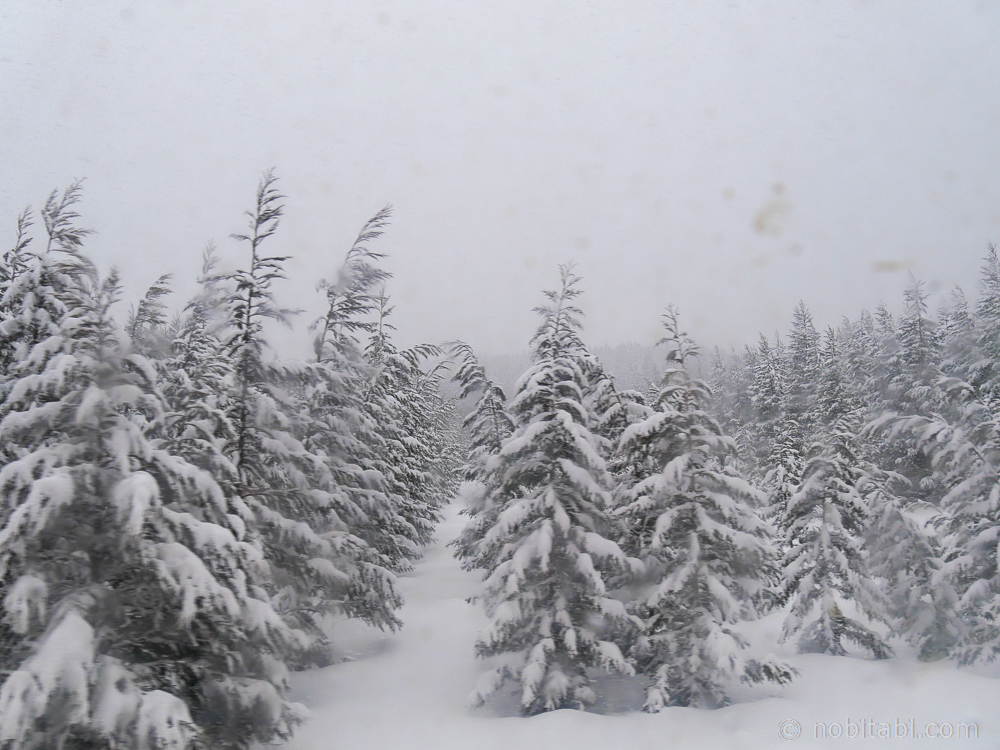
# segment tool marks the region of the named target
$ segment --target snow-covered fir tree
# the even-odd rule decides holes
[[[491,380],[470,346],[462,342],[453,342],[449,347],[449,353],[455,364],[453,379],[460,387],[459,399],[476,398],[475,405],[463,420],[463,427],[468,433],[468,446],[466,459],[461,471],[464,481],[459,494],[464,504],[462,513],[469,516],[469,520],[458,537],[451,544],[455,549],[455,555],[467,570],[478,568],[490,572],[496,562],[483,556],[479,543],[496,521],[505,499],[494,492],[489,492],[481,480],[488,470],[490,460],[499,453],[504,442],[513,432],[514,424],[505,407],[506,397],[502,389]]]
[[[402,605],[392,572],[408,557],[413,530],[395,507],[384,476],[375,467],[374,447],[379,442],[377,427],[365,409],[364,399],[372,371],[363,356],[359,336],[370,332],[373,324],[369,316],[375,308],[373,293],[389,275],[377,265],[385,255],[372,250],[369,243],[381,236],[392,211],[386,206],[364,225],[333,281],[319,282],[328,302],[325,315],[313,324],[318,331],[314,345],[317,363],[303,396],[310,415],[309,429],[303,441],[312,450],[323,455],[339,490],[333,497],[338,526],[349,531],[367,544],[357,563],[362,573],[342,608],[344,614],[356,616],[380,627],[396,627],[400,624],[393,611]]]
[[[111,321],[109,309],[119,294],[114,273],[102,283],[77,243],[50,234],[49,248],[33,257],[19,280],[18,319],[29,323],[34,343],[12,367],[10,386],[0,410],[0,435],[18,454],[0,470],[0,580],[4,616],[0,636],[0,744],[13,750],[60,747],[190,747],[247,748],[251,742],[287,738],[305,711],[283,698],[288,675],[280,656],[302,643],[302,635],[288,628],[255,587],[266,569],[260,549],[245,537],[244,522],[230,513],[225,493],[210,473],[175,454],[154,433],[167,408],[155,386],[155,371]],[[73,238],[65,215],[47,223]]]
[[[820,359],[819,348],[820,336],[814,325],[812,317],[804,302],[800,300],[793,313],[793,324],[789,338],[788,389],[788,409],[808,431],[809,425],[807,420],[813,409],[816,383],[820,368]]]
[[[994,245],[990,245],[981,272],[981,295],[975,306],[975,326],[971,333],[976,344],[970,358],[968,382],[974,387],[982,400],[990,405],[991,410],[996,414],[1000,400],[1000,262]]]
[[[975,321],[967,299],[962,289],[957,286],[952,289],[948,303],[939,310],[938,328],[940,332],[941,352],[941,371],[968,381],[972,380],[975,345]]]
[[[149,287],[140,302],[130,311],[125,328],[135,350],[154,360],[163,358],[169,345],[167,308],[162,298],[171,294],[170,286],[171,274],[163,274]]]
[[[29,246],[32,240],[30,230],[33,223],[30,208],[18,215],[16,235],[14,245],[0,258],[0,343],[0,386],[6,381],[9,368],[17,361],[18,351],[15,345],[23,330],[21,324],[16,320],[19,304],[18,296],[22,287],[17,283],[20,276],[29,269],[30,257]]]
[[[767,470],[761,485],[766,494],[765,504],[761,511],[762,517],[775,526],[778,533],[777,542],[780,548],[787,537],[784,525],[788,502],[801,482],[803,465],[802,447],[803,443],[802,428],[794,414],[789,413],[784,416],[778,425],[776,438],[767,461]]]
[[[945,601],[952,600],[963,625],[951,652],[963,663],[992,662],[1000,655],[1000,628],[997,624],[1000,607],[1000,580],[997,549],[1000,538],[1000,502],[996,488],[1000,485],[1000,475],[995,458],[1000,441],[1000,424],[965,382],[949,381],[947,390],[964,405],[965,419],[959,424],[950,424],[939,417],[912,416],[896,420],[892,431],[909,431],[942,474],[942,480],[949,489],[940,502],[945,514],[939,521],[944,533],[944,561],[931,583]]]
[[[773,344],[761,333],[759,340],[750,397],[754,406],[756,432],[758,444],[757,451],[763,465],[772,450],[778,434],[778,427],[784,413],[786,397],[785,370],[786,365],[784,348],[777,336]]]
[[[488,377],[485,367],[481,364],[470,346],[462,342],[454,342],[449,345],[449,353],[455,364],[453,379],[460,387],[459,399],[476,398],[475,405],[463,420],[463,428],[469,432],[468,454],[463,470],[463,477],[471,479],[482,471],[491,456],[499,452],[503,442],[514,430],[513,422],[506,411],[506,395],[501,387]]]
[[[851,414],[836,419],[820,440],[814,443],[806,457],[801,485],[788,502],[784,523],[787,535],[784,570],[779,599],[792,605],[783,627],[783,639],[796,638],[800,651],[846,655],[845,641],[849,641],[878,658],[887,658],[889,650],[882,637],[852,614],[855,610],[869,620],[882,620],[884,609],[881,595],[870,576],[863,546],[869,511],[858,488],[863,476],[854,444],[857,426]]]
[[[635,390],[622,391],[617,388],[614,380],[595,356],[582,360],[585,379],[584,402],[592,420],[591,431],[601,442],[602,454],[605,458],[613,479],[628,471],[626,458],[619,449],[621,437],[625,429],[643,416],[645,397]]]
[[[383,286],[374,296],[376,320],[365,353],[371,372],[364,398],[364,408],[376,426],[374,452],[376,459],[375,467],[385,479],[387,490],[397,511],[406,524],[405,556],[399,562],[398,573],[408,570],[413,562],[421,556],[423,547],[432,541],[435,523],[439,520],[438,509],[450,497],[435,466],[438,457],[434,454],[435,407],[434,398],[437,390],[435,376],[422,370],[421,364],[442,354],[440,348],[427,343],[399,351],[390,337],[394,326],[388,321],[393,309]]]
[[[996,625],[1000,608],[1000,577],[998,573],[997,545],[1000,538],[1000,503],[997,488],[1000,478],[1000,414],[995,397],[998,348],[991,334],[1000,329],[1000,272],[995,249],[990,247],[982,272],[982,295],[976,307],[975,320],[962,326],[969,338],[963,346],[953,339],[949,348],[954,352],[966,352],[967,360],[950,364],[952,373],[968,373],[973,382],[954,376],[943,376],[921,390],[920,397],[901,402],[911,413],[887,412],[872,422],[868,430],[892,444],[901,442],[907,452],[924,457],[933,473],[925,483],[941,487],[941,494],[935,497],[932,542],[940,540],[941,560],[929,574],[928,597],[918,602],[917,613],[923,615],[912,632],[927,655],[936,657],[946,650],[964,663],[991,662],[1000,654],[1000,629]],[[920,343],[912,331],[909,338]],[[912,573],[906,579],[913,586]],[[928,405],[941,407],[932,411]]]
[[[313,431],[310,414],[303,404],[303,394],[315,374],[307,364],[268,360],[264,324],[266,320],[288,321],[291,312],[277,307],[272,284],[283,276],[285,256],[267,255],[263,244],[275,234],[283,209],[273,173],[268,172],[258,185],[254,210],[249,211],[249,233],[233,236],[249,249],[249,266],[219,278],[217,283],[230,285],[224,301],[229,328],[223,333],[224,350],[233,363],[232,385],[226,407],[235,434],[225,453],[236,466],[240,494],[252,512],[272,574],[267,585],[274,605],[291,626],[310,635],[306,650],[288,657],[293,664],[325,662],[326,637],[323,625],[326,615],[350,611],[359,591],[368,590],[371,584],[367,544],[342,523],[335,510],[343,493],[324,455],[311,449],[302,439]]]
[[[755,512],[763,497],[727,465],[736,447],[705,409],[711,397],[706,384],[691,377],[686,370],[697,349],[679,328],[676,311],[670,308],[664,317],[667,366],[658,395],[645,419],[625,429],[621,443],[629,464],[638,468],[629,486],[621,488],[622,504],[618,511],[629,527],[633,548],[646,566],[639,597],[632,604],[644,627],[632,650],[639,669],[650,677],[644,709],[653,712],[668,706],[720,707],[729,703],[728,693],[735,682],[790,681],[793,671],[776,660],[755,660],[744,655],[748,643],[736,630],[751,601],[765,587],[767,574],[774,564],[768,529]]]
[[[947,656],[961,637],[963,627],[958,618],[958,600],[954,588],[943,578],[943,552],[940,538],[934,527],[934,522],[944,520],[937,512],[928,519],[912,513],[898,487],[908,483],[903,476],[870,466],[859,488],[871,514],[865,537],[868,567],[871,575],[882,581],[882,589],[887,606],[886,615],[894,630],[917,648],[920,659],[929,661]]]
[[[492,623],[475,646],[479,657],[500,656],[501,665],[483,676],[472,700],[480,705],[509,679],[519,684],[521,711],[526,715],[564,708],[582,708],[594,701],[589,670],[597,668],[630,675],[632,668],[608,634],[630,623],[622,602],[608,595],[607,578],[629,568],[629,562],[619,547],[606,536],[611,526],[606,510],[611,497],[605,463],[598,452],[599,442],[587,427],[591,420],[583,403],[584,376],[580,362],[588,355],[579,337],[581,312],[571,303],[579,295],[578,278],[568,266],[561,267],[561,289],[547,293],[550,304],[537,309],[543,321],[532,341],[533,366],[522,376],[509,409],[516,428],[490,463],[483,484],[503,502],[495,524],[483,539],[484,554],[497,563],[486,580],[483,600]]]
[[[226,454],[227,448],[235,442],[235,429],[228,412],[228,396],[232,390],[233,366],[218,335],[224,326],[223,294],[213,277],[217,260],[211,244],[204,253],[198,291],[172,329],[168,353],[160,360],[153,360],[159,372],[159,386],[169,409],[159,424],[160,435],[170,446],[171,451],[211,472],[218,482],[236,494],[238,475],[235,465]],[[242,509],[238,514],[249,524],[253,524],[252,512]]]

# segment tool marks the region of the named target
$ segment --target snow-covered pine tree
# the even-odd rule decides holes
[[[767,461],[768,468],[762,483],[762,487],[766,493],[766,500],[761,512],[762,517],[777,527],[779,546],[783,546],[786,537],[784,525],[786,511],[789,500],[801,482],[803,465],[802,446],[804,442],[801,426],[793,414],[786,414],[778,425],[776,438]]]
[[[588,356],[579,336],[581,312],[571,303],[580,293],[572,266],[561,266],[561,289],[545,293],[551,304],[536,309],[544,320],[532,340],[532,366],[522,375],[509,409],[516,428],[490,463],[487,491],[502,499],[502,510],[481,544],[485,555],[497,563],[485,583],[484,603],[492,623],[476,644],[477,656],[500,656],[502,665],[483,676],[471,700],[479,706],[509,679],[520,684],[520,705],[525,716],[563,708],[581,708],[594,701],[588,669],[597,668],[628,674],[633,672],[617,645],[603,635],[630,623],[622,603],[607,594],[606,576],[628,569],[629,563],[619,547],[605,536],[611,523],[607,516],[609,478],[594,435],[586,428],[590,418],[583,404],[584,378],[580,361]]]
[[[618,449],[623,431],[645,414],[643,394],[633,390],[622,391],[617,388],[614,380],[595,356],[582,360],[585,379],[584,404],[592,418],[591,432],[602,441],[602,455],[606,460],[609,471],[614,479],[629,470],[625,458]]]
[[[968,379],[969,384],[975,388],[979,397],[989,408],[992,414],[1000,414],[1000,262],[994,245],[990,245],[981,272],[981,295],[975,307],[975,329],[973,333],[976,345],[975,353],[969,365],[970,375]]]
[[[889,439],[908,432],[940,471],[949,490],[942,500],[943,515],[938,524],[944,532],[944,563],[931,581],[945,600],[954,599],[956,611],[963,624],[951,653],[965,664],[993,662],[1000,653],[1000,629],[997,624],[1000,607],[1000,579],[998,575],[997,544],[1000,539],[1000,509],[996,489],[1000,482],[1000,472],[994,459],[1000,440],[1000,425],[967,383],[953,379],[946,382],[948,393],[965,405],[965,424],[953,425],[939,417],[887,415],[872,425],[872,429],[886,428]]]
[[[940,309],[938,322],[942,351],[941,371],[950,376],[959,377],[968,382],[972,380],[973,364],[976,360],[975,322],[969,308],[968,302],[962,289],[956,285],[951,292],[949,303]]]
[[[283,699],[287,673],[280,658],[299,638],[252,589],[264,566],[259,549],[242,539],[242,524],[226,515],[226,497],[212,476],[148,437],[165,410],[149,361],[133,352],[108,313],[119,292],[115,275],[100,284],[65,216],[47,216],[46,226],[64,230],[23,274],[18,318],[33,325],[34,344],[12,368],[14,379],[0,410],[0,433],[5,443],[17,446],[17,457],[0,469],[0,586],[8,638],[0,638],[0,744],[13,750],[71,747],[247,748],[251,742],[287,738],[304,711]],[[63,310],[57,319],[44,320],[54,310]]]
[[[846,374],[837,335],[832,327],[828,327],[825,332],[820,353],[821,365],[817,381],[818,391],[814,413],[820,425],[832,425],[848,415],[856,414],[860,407],[853,386]]]
[[[312,329],[321,331],[316,338],[314,347],[318,361],[349,352],[352,359],[359,359],[356,355],[360,348],[359,334],[372,335],[379,321],[372,321],[369,316],[378,309],[378,296],[391,274],[377,265],[386,255],[372,249],[368,244],[382,236],[392,214],[392,207],[387,205],[366,222],[346,255],[335,280],[321,280],[317,288],[324,291],[327,299],[326,315],[314,322]]]
[[[944,622],[949,622],[949,604],[953,602],[960,624],[957,635],[952,627],[929,641],[938,651],[951,640],[955,641],[951,653],[964,663],[991,662],[1000,654],[1000,577],[998,573],[997,545],[1000,538],[1000,505],[997,488],[1000,483],[1000,467],[995,456],[1000,455],[1000,423],[996,393],[997,354],[1000,350],[993,335],[1000,327],[1000,270],[995,250],[991,245],[984,264],[982,277],[983,293],[977,305],[971,363],[966,368],[974,382],[955,377],[942,377],[936,384],[934,402],[945,404],[939,412],[883,415],[869,426],[870,430],[926,457],[933,471],[932,480],[943,488],[936,525],[942,535],[943,563],[930,579],[936,596],[932,601]]]
[[[844,640],[849,640],[879,658],[885,658],[891,653],[881,636],[849,615],[852,608],[873,622],[886,620],[886,605],[869,573],[864,546],[864,535],[868,527],[870,511],[859,489],[866,476],[864,463],[858,452],[857,437],[860,420],[857,401],[845,375],[835,332],[828,327],[821,350],[817,394],[813,412],[821,427],[805,457],[800,486],[789,500],[782,526],[786,532],[784,575],[777,595],[782,603],[793,602],[783,628],[783,640],[798,636],[800,651],[845,655]]]
[[[883,356],[887,361],[884,371],[889,377],[882,387],[884,395],[880,408],[872,410],[871,418],[876,419],[886,412],[906,414],[941,415],[950,420],[957,415],[939,385],[942,374],[939,368],[941,357],[940,344],[936,324],[928,315],[927,296],[920,283],[911,277],[911,283],[904,292],[905,310],[898,322],[895,337],[886,336]],[[937,506],[947,490],[939,484],[939,474],[934,471],[926,453],[918,448],[912,439],[904,440],[902,433],[898,439],[890,442],[876,440],[865,446],[877,464],[887,470],[904,476],[908,481],[898,488],[903,494],[904,505],[915,504]]]
[[[931,615],[924,619],[934,626],[920,645],[936,655],[951,646],[949,653],[966,664],[992,662],[1000,655],[1000,585],[997,549],[1000,538],[1000,504],[997,489],[1000,484],[1000,401],[998,397],[1000,350],[996,335],[1000,328],[1000,266],[994,246],[990,247],[982,269],[982,291],[970,329],[968,321],[959,321],[969,343],[956,348],[967,358],[950,365],[951,373],[968,373],[968,379],[945,375],[932,386],[933,398],[922,402],[938,405],[939,409],[915,409],[909,414],[886,413],[868,427],[871,431],[891,443],[902,442],[905,448],[926,457],[933,472],[930,478],[941,490],[937,516],[933,520],[941,542],[943,562],[931,577]],[[919,640],[923,631],[914,628]]]
[[[286,256],[266,255],[263,245],[276,231],[283,209],[274,174],[268,171],[258,185],[254,210],[248,211],[250,232],[232,236],[250,249],[249,266],[217,279],[232,285],[225,301],[229,326],[223,337],[224,350],[233,362],[233,387],[227,399],[228,414],[235,433],[226,453],[237,469],[240,493],[253,515],[272,574],[269,587],[274,606],[291,626],[310,635],[307,650],[287,657],[296,665],[325,662],[326,640],[323,624],[325,615],[349,610],[358,590],[365,590],[367,544],[342,524],[335,511],[342,494],[325,456],[309,449],[302,439],[312,432],[308,410],[303,405],[303,392],[314,375],[306,364],[266,360],[265,320],[287,321],[292,311],[278,308],[271,285],[282,277]]]
[[[904,367],[896,320],[883,303],[876,308],[874,316],[874,333],[878,346],[875,372],[872,379],[873,390],[878,393],[878,403],[876,409],[879,413],[885,411],[893,411],[897,409],[896,400],[899,394],[893,390],[892,384],[902,381],[902,371]]]
[[[884,363],[882,363],[879,342],[874,319],[868,311],[864,310],[856,321],[844,319],[838,331],[844,373],[860,403],[865,404],[868,411],[875,411],[880,407],[884,385],[881,374]]]
[[[429,450],[427,463],[429,502],[436,511],[453,499],[461,483],[460,474],[466,451],[464,441],[461,436],[461,421],[458,415],[454,399],[443,396],[442,387],[449,365],[447,358],[443,358],[414,382],[416,413],[420,418],[420,433]],[[434,347],[442,357],[444,351],[439,347]]]
[[[18,278],[28,270],[31,259],[29,248],[31,241],[30,229],[33,224],[30,208],[24,210],[17,219],[17,231],[14,246],[5,253],[0,261],[0,389],[6,380],[6,375],[12,365],[17,359],[17,352],[14,344],[20,328],[14,317],[18,307]]]
[[[907,376],[899,390],[904,392],[915,387],[925,387],[936,382],[940,374],[937,368],[940,361],[940,339],[935,321],[929,316],[926,293],[923,289],[923,284],[911,275],[909,287],[904,291],[905,313],[901,318],[899,324],[899,338]],[[918,399],[921,395],[910,393],[909,398]]]
[[[794,671],[775,660],[755,660],[743,656],[747,643],[734,627],[766,584],[766,575],[775,563],[767,526],[754,512],[763,497],[726,465],[736,447],[706,410],[711,397],[706,384],[690,377],[686,368],[697,351],[690,339],[679,329],[676,311],[670,307],[665,315],[667,364],[659,393],[645,420],[626,428],[621,443],[631,465],[641,467],[632,484],[622,490],[624,504],[618,510],[635,539],[632,545],[645,565],[645,589],[633,605],[645,626],[633,650],[639,669],[650,677],[644,709],[653,713],[667,706],[719,707],[729,703],[728,690],[734,682],[789,681]]]
[[[32,225],[31,211],[27,208],[18,219],[18,231],[14,248],[5,256],[0,309],[0,360],[6,364],[22,361],[34,345],[47,336],[65,311],[57,294],[51,293],[54,280],[49,277],[50,265],[37,262],[39,255],[28,250],[31,239],[28,231]],[[63,191],[53,190],[40,213],[47,235],[47,244],[41,255],[45,256],[54,249],[62,249],[66,252],[80,251],[84,238],[93,232],[76,226],[79,215],[74,207],[81,200],[82,184],[78,180]],[[34,295],[28,301],[22,298],[27,294]]]
[[[929,661],[947,656],[961,636],[962,626],[957,616],[958,598],[952,586],[942,578],[943,552],[939,535],[934,530],[935,520],[944,520],[939,513],[926,520],[921,520],[910,512],[897,488],[908,481],[900,475],[870,466],[859,488],[872,513],[865,536],[868,566],[871,575],[881,580],[888,608],[887,614],[894,631],[905,638],[917,648],[921,660]]]
[[[514,431],[513,422],[506,411],[507,398],[502,388],[489,378],[484,367],[479,361],[471,347],[463,342],[453,342],[448,345],[449,355],[456,364],[453,379],[460,387],[459,400],[477,397],[474,407],[463,420],[463,428],[469,432],[469,451],[462,475],[467,479],[473,479],[480,473],[491,456],[498,453],[504,440]]]
[[[733,435],[738,447],[738,462],[740,466],[740,473],[745,476],[761,476],[763,464],[762,456],[758,455],[759,431],[755,421],[756,409],[752,399],[753,383],[758,353],[756,349],[746,344],[741,355],[734,355],[731,362],[733,373],[731,383],[733,396],[730,401],[733,415],[729,420],[735,422],[735,430]],[[658,388],[651,395],[654,400],[658,392]]]
[[[404,519],[409,534],[406,558],[400,562],[399,572],[407,570],[411,562],[421,556],[423,547],[432,541],[435,524],[439,521],[438,509],[446,500],[442,479],[435,471],[433,402],[436,389],[435,374],[422,372],[421,363],[442,354],[436,345],[422,344],[400,351],[390,337],[395,327],[388,321],[393,309],[383,286],[374,296],[376,321],[365,353],[371,372],[363,406],[375,425],[374,466],[386,480],[386,489],[399,515]]]
[[[768,455],[776,437],[778,424],[781,420],[785,410],[785,357],[784,348],[777,334],[773,346],[762,333],[759,338],[758,353],[753,374],[751,396],[755,409],[755,421],[763,441],[761,448],[764,456]]]
[[[372,373],[364,358],[358,336],[372,331],[370,315],[377,306],[372,293],[390,276],[377,265],[384,255],[371,249],[369,243],[381,236],[392,212],[386,206],[364,225],[333,281],[321,281],[318,287],[326,293],[327,313],[312,325],[318,332],[314,345],[318,366],[304,394],[311,420],[305,443],[311,450],[324,455],[340,492],[335,498],[336,515],[342,524],[369,546],[360,562],[366,588],[357,588],[344,612],[381,627],[395,627],[400,624],[393,611],[402,605],[391,570],[399,570],[409,557],[414,530],[395,508],[385,476],[377,469],[373,446],[379,444],[378,428],[366,410],[364,399]]]
[[[734,402],[738,397],[736,390],[737,366],[735,353],[731,353],[729,357],[725,357],[717,345],[713,350],[712,357],[712,362],[707,381],[713,396],[711,405],[713,414],[723,430],[724,434],[735,435],[740,425],[740,418]]]
[[[167,412],[159,423],[160,434],[172,452],[209,471],[235,498],[238,475],[235,465],[226,454],[227,448],[235,442],[235,429],[228,413],[228,397],[233,387],[233,367],[219,334],[225,323],[223,292],[216,283],[214,272],[217,262],[214,246],[209,245],[204,252],[202,272],[198,280],[199,290],[171,330],[168,352],[162,360],[153,362],[159,371],[159,385],[167,403]],[[253,525],[252,513],[243,506],[237,514],[248,524]]]
[[[815,418],[815,405],[817,394],[817,384],[820,371],[820,336],[814,325],[811,314],[801,299],[794,310],[792,328],[789,336],[786,411],[802,427],[804,439],[808,442],[816,429]],[[805,444],[801,449],[805,452]]]
[[[499,453],[504,442],[514,431],[513,421],[506,411],[506,396],[501,388],[491,380],[470,346],[463,342],[452,342],[448,347],[450,355],[455,364],[453,379],[460,387],[459,399],[477,398],[475,405],[462,422],[468,436],[468,452],[461,472],[465,481],[459,493],[466,505],[461,512],[471,518],[460,534],[451,544],[455,549],[455,555],[467,571],[478,568],[490,572],[495,566],[495,561],[482,556],[479,543],[495,522],[505,499],[494,493],[487,492],[484,482],[491,459]]]
[[[836,418],[806,456],[801,486],[788,502],[784,524],[787,533],[784,575],[779,591],[779,601],[792,604],[783,627],[783,640],[797,637],[800,651],[846,655],[844,640],[851,641],[877,658],[887,658],[890,652],[880,635],[850,615],[854,608],[870,620],[885,620],[884,605],[867,567],[863,545],[869,511],[859,491],[863,475],[855,448],[856,418],[850,413]]]
[[[740,442],[740,458],[745,478],[755,486],[764,486],[768,484],[769,477],[776,466],[775,461],[778,455],[777,442],[781,438],[787,444],[790,434],[778,432],[784,420],[796,418],[786,408],[786,358],[785,349],[777,333],[773,345],[762,333],[752,358],[747,361],[748,371],[746,375],[748,391],[747,396],[751,410],[749,419],[739,432]]]

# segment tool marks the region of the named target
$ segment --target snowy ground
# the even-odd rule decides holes
[[[901,658],[882,662],[816,655],[787,657],[802,673],[791,686],[746,693],[746,701],[720,710],[671,709],[654,716],[626,710],[629,700],[638,698],[642,687],[635,680],[607,679],[597,687],[602,703],[593,713],[564,710],[526,719],[517,716],[516,703],[506,698],[474,712],[465,708],[465,701],[486,664],[473,658],[473,642],[486,620],[481,611],[464,600],[478,592],[478,575],[463,572],[444,544],[456,536],[464,520],[456,505],[446,509],[436,543],[401,585],[407,603],[400,614],[406,626],[397,634],[385,634],[355,622],[343,622],[334,633],[345,662],[297,675],[293,698],[306,704],[314,715],[285,750],[528,750],[547,748],[647,750],[793,748],[1000,748],[1000,679],[961,670],[945,662],[925,664]],[[772,640],[781,622],[774,617],[755,625],[750,635],[761,644]],[[978,737],[966,738],[969,721],[978,724]]]

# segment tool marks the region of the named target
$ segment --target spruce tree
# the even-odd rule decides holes
[[[481,554],[479,542],[495,523],[504,500],[495,493],[489,493],[481,480],[489,471],[491,459],[499,453],[504,442],[514,430],[514,424],[505,408],[506,396],[501,388],[491,380],[470,346],[462,342],[454,342],[448,347],[455,366],[453,379],[460,387],[459,399],[477,398],[475,404],[463,421],[463,427],[468,433],[468,450],[461,473],[465,481],[460,493],[465,504],[461,512],[469,516],[469,520],[458,537],[450,543],[455,549],[455,555],[467,570],[479,568],[490,572],[496,563]]]
[[[33,224],[30,208],[24,210],[17,219],[17,231],[14,246],[4,254],[0,262],[0,344],[0,388],[6,380],[8,372],[12,364],[17,361],[18,353],[14,345],[18,337],[20,327],[15,315],[18,309],[20,289],[18,282],[19,277],[28,270],[30,262],[29,246],[32,240],[30,229]]]
[[[7,638],[0,637],[0,744],[13,749],[64,747],[188,747],[248,748],[252,742],[286,738],[303,717],[303,709],[284,700],[287,673],[280,657],[301,640],[255,592],[265,567],[259,548],[245,538],[242,524],[228,516],[226,494],[210,473],[184,459],[154,435],[167,408],[156,387],[154,367],[131,347],[108,312],[120,293],[114,273],[101,283],[66,215],[46,215],[52,241],[23,274],[17,319],[30,324],[32,344],[12,367],[10,387],[0,411],[0,434],[6,444],[17,446],[16,457],[0,469],[0,577]]]
[[[1000,534],[1000,502],[997,491],[1000,473],[996,456],[1000,454],[1000,421],[990,408],[989,391],[982,392],[958,378],[946,378],[940,383],[945,396],[958,406],[959,419],[951,421],[940,415],[897,415],[889,412],[869,427],[891,440],[902,438],[926,455],[946,491],[940,502],[941,514],[936,521],[942,540],[942,564],[929,575],[934,592],[931,626],[925,637],[917,627],[916,634],[924,650],[936,655],[946,648],[964,664],[993,662],[1000,654],[1000,580],[997,551]]]
[[[908,510],[898,486],[907,484],[905,477],[871,466],[859,489],[872,512],[865,538],[868,554],[868,565],[871,575],[881,580],[888,608],[887,617],[894,630],[917,648],[920,660],[930,661],[947,656],[959,640],[963,629],[958,617],[958,597],[953,587],[943,574],[944,565],[941,538],[934,528],[935,523],[945,520],[937,513],[929,523],[921,523]]]
[[[406,521],[399,515],[388,493],[385,477],[374,468],[373,446],[378,442],[377,428],[365,410],[364,398],[372,372],[363,355],[359,336],[372,330],[370,316],[375,307],[373,292],[390,275],[378,265],[384,254],[374,251],[369,244],[382,235],[392,213],[387,206],[366,222],[333,279],[320,281],[319,288],[326,294],[326,315],[314,322],[316,363],[304,397],[311,419],[305,442],[308,447],[324,456],[340,492],[335,495],[335,515],[342,527],[366,543],[357,562],[361,573],[342,611],[380,627],[397,628],[401,623],[393,612],[402,604],[393,573],[407,556],[407,540],[412,534]]]
[[[264,323],[269,320],[287,322],[294,311],[278,308],[272,284],[285,276],[282,269],[288,256],[268,255],[264,244],[275,234],[283,209],[274,174],[268,171],[258,185],[254,209],[248,211],[249,233],[232,235],[250,251],[248,266],[214,280],[229,287],[224,300],[228,326],[223,335],[224,351],[233,363],[232,387],[227,399],[227,410],[234,434],[224,453],[235,465],[240,494],[253,515],[272,574],[267,586],[273,604],[290,626],[309,635],[305,650],[287,657],[295,665],[326,662],[325,616],[345,612],[353,614],[358,592],[367,590],[378,578],[371,579],[367,546],[337,515],[337,505],[343,494],[326,457],[309,446],[305,438],[313,431],[311,416],[304,404],[304,394],[315,374],[308,364],[268,360]]]
[[[817,381],[820,369],[820,336],[814,325],[811,314],[801,299],[794,311],[792,329],[789,336],[788,387],[787,411],[801,427],[808,441],[814,429],[814,413]]]
[[[364,398],[364,408],[376,426],[374,453],[376,457],[375,467],[387,481],[386,487],[397,511],[406,524],[406,547],[399,572],[406,570],[422,555],[423,547],[432,541],[435,524],[439,521],[438,509],[445,499],[441,476],[435,472],[433,399],[436,388],[435,375],[422,371],[422,363],[441,354],[440,347],[424,343],[401,351],[392,342],[391,331],[396,328],[388,321],[393,309],[383,286],[374,298],[376,321],[364,355],[370,367],[370,378]]]
[[[885,616],[881,597],[869,573],[863,545],[869,511],[858,489],[863,476],[854,444],[855,418],[849,414],[837,418],[806,456],[801,485],[788,502],[784,524],[787,533],[784,573],[779,596],[781,603],[792,603],[783,627],[783,639],[797,638],[800,651],[846,655],[845,641],[850,641],[878,658],[887,658],[890,652],[882,637],[844,610],[847,603],[870,620],[883,620]]]
[[[735,627],[747,612],[748,603],[765,588],[767,575],[774,563],[768,528],[754,512],[763,497],[727,465],[736,447],[706,410],[711,397],[706,385],[686,372],[698,350],[678,326],[676,311],[671,307],[664,316],[668,365],[657,397],[644,420],[625,429],[621,445],[631,464],[641,468],[623,493],[624,504],[619,511],[634,538],[632,545],[645,565],[645,592],[633,605],[645,625],[633,651],[639,669],[650,678],[644,709],[652,713],[668,706],[720,707],[729,703],[729,690],[735,682],[789,681],[793,670],[774,660],[758,661],[744,656],[747,643]]]
[[[135,349],[154,360],[163,358],[169,345],[168,338],[168,322],[165,305],[161,298],[171,294],[170,284],[171,274],[163,274],[148,288],[142,300],[130,311],[125,329],[131,340]]]
[[[627,627],[629,621],[622,603],[608,594],[606,580],[630,566],[620,548],[605,536],[611,524],[607,515],[609,480],[596,437],[587,429],[590,417],[583,402],[584,376],[581,363],[588,355],[579,337],[580,311],[571,303],[579,295],[578,278],[567,265],[561,268],[562,288],[546,293],[551,304],[537,309],[543,322],[532,340],[532,366],[522,375],[509,409],[516,429],[503,443],[483,483],[503,503],[496,521],[482,541],[483,554],[497,563],[486,580],[483,600],[492,623],[476,644],[476,654],[482,657],[501,656],[501,665],[483,677],[472,700],[480,705],[509,679],[520,684],[520,707],[525,716],[563,708],[582,708],[594,701],[589,670],[596,667],[629,675],[633,671],[616,644],[605,636],[615,628]]]

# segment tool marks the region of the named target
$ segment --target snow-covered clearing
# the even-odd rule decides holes
[[[1000,748],[1000,679],[962,670],[945,661],[927,664],[901,658],[881,662],[821,655],[786,656],[802,674],[791,686],[747,692],[747,701],[716,711],[674,708],[653,716],[626,709],[630,700],[639,699],[640,682],[610,678],[597,685],[600,704],[594,712],[558,711],[527,719],[518,717],[516,703],[504,697],[477,711],[465,709],[465,701],[487,664],[474,658],[472,644],[487,618],[465,600],[478,592],[478,575],[462,571],[445,544],[457,535],[465,520],[454,505],[446,509],[437,539],[411,575],[400,581],[406,605],[400,613],[405,627],[396,634],[383,633],[352,621],[342,623],[334,633],[345,662],[296,675],[293,699],[305,703],[314,715],[285,750],[463,750],[559,748],[643,750],[872,747]],[[774,643],[781,617],[771,617],[749,630],[754,641]],[[797,739],[782,739],[779,730],[793,736],[800,729]]]

